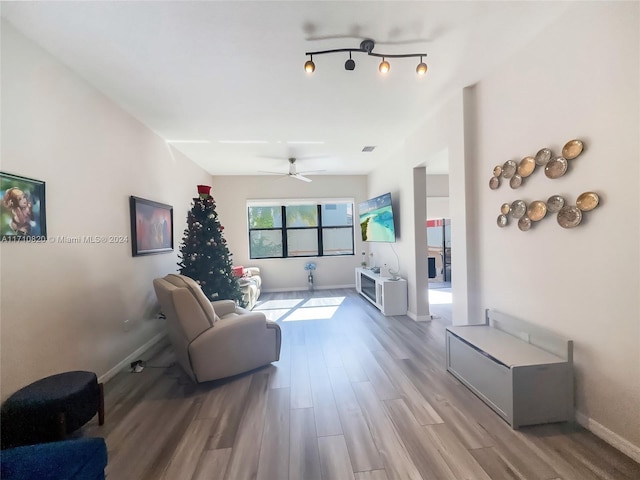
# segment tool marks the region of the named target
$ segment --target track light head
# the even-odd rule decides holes
[[[420,62],[416,68],[416,73],[421,76],[425,75],[427,72],[428,67],[427,66],[422,60],[422,55],[420,58]]]
[[[310,60],[307,61],[304,66],[306,72],[310,74],[314,72],[315,70],[315,65],[313,61],[312,60],[312,56],[310,56]]]
[[[385,74],[390,70],[390,65],[383,57],[383,61],[380,63],[379,68],[380,73]]]
[[[351,52],[349,52],[349,58],[345,63],[345,70],[351,71],[355,69],[355,62],[351,57]]]

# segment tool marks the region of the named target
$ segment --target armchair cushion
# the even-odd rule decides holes
[[[211,302],[205,295],[199,284],[189,277],[177,274],[168,274],[165,278],[167,281],[178,287],[186,287],[196,299],[211,326],[215,324],[219,319],[215,311],[212,307]]]

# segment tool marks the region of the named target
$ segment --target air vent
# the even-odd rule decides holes
[[[362,152],[371,152],[377,147],[373,146],[365,146],[364,148],[363,146]]]

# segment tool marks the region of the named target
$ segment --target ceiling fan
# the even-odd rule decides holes
[[[259,173],[275,174],[280,175],[284,177],[288,176],[306,182],[313,182],[310,178],[303,176],[302,174],[322,172],[325,170],[314,170],[299,172],[297,172],[296,165],[296,158],[290,157],[292,158],[288,158],[289,165],[289,169],[288,173],[275,172],[269,171],[262,171]]]

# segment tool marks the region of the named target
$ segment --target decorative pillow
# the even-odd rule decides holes
[[[199,284],[189,277],[177,274],[168,274],[165,278],[167,281],[177,287],[181,287],[189,289],[198,302],[211,326],[213,326],[219,319],[214,310],[210,302],[205,295]]]
[[[235,266],[233,267],[232,268],[232,272],[233,276],[239,278],[243,276],[244,272],[244,267],[242,266]]]

